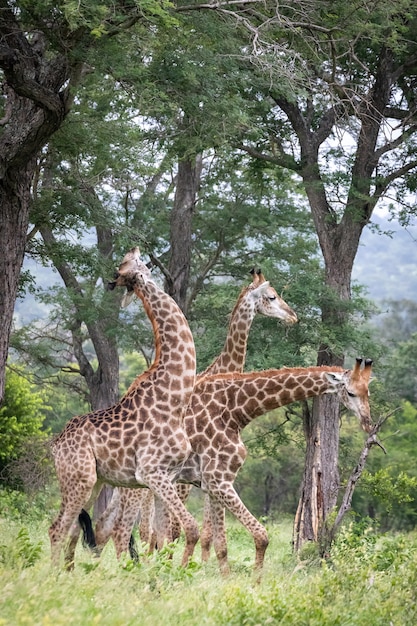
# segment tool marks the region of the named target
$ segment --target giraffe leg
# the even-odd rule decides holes
[[[269,541],[266,530],[250,512],[243,503],[234,488],[232,483],[210,486],[210,502],[211,506],[214,538],[214,545],[218,544],[219,548],[226,537],[225,530],[224,514],[222,521],[218,512],[217,505],[213,505],[213,497],[230,511],[252,535],[255,545],[255,570],[261,570],[263,565],[265,552],[267,548]],[[218,565],[222,566],[220,561]]]
[[[184,504],[187,502],[192,486],[193,485],[181,483],[177,483],[176,488],[179,496],[181,500]],[[181,531],[181,522],[176,516],[172,516],[171,521],[172,540],[174,541],[180,537]]]
[[[202,528],[200,536],[201,548],[202,561],[207,562],[210,556],[210,551],[213,538],[213,531],[211,517],[211,513],[210,496],[206,493],[204,499],[203,521]]]
[[[154,531],[154,493],[149,489],[142,489],[139,520],[139,533],[141,541],[149,545],[149,553],[152,553],[156,546],[156,534]]]
[[[55,466],[60,486],[62,500],[58,516],[49,528],[49,533],[51,545],[51,555],[53,564],[58,566],[62,549],[64,548],[66,569],[72,569],[74,561],[74,554],[76,542],[79,536],[78,517],[83,508],[87,510],[94,500],[101,485],[97,483],[96,464],[95,458],[91,451],[86,450],[83,459],[82,471],[66,452],[61,450],[55,455]],[[71,528],[73,528],[68,543],[67,542]]]
[[[92,490],[91,488],[82,490],[79,489],[79,485],[76,485],[77,489],[77,498],[72,497],[70,501],[67,497],[63,498],[58,516],[50,527],[49,532],[51,547],[51,554],[52,562],[55,566],[59,565],[61,549],[64,549],[65,566],[67,570],[73,569],[75,548],[78,538],[80,530],[78,522],[78,516],[88,500]]]
[[[121,489],[119,506],[117,512],[111,534],[115,547],[118,560],[124,552],[129,552],[133,559],[137,561],[138,557],[135,547],[132,544],[132,537],[133,529],[138,518],[142,499],[142,493],[146,489],[125,489]]]
[[[74,565],[75,557],[75,551],[78,540],[81,532],[81,528],[78,522],[78,517],[72,524],[69,531],[69,537],[64,549],[65,569],[69,571],[73,569]]]
[[[209,538],[210,544],[212,539],[214,548],[221,574],[224,576],[230,575],[230,567],[228,561],[228,554],[225,519],[225,510],[224,505],[211,495],[207,495],[205,505],[208,510],[209,529],[212,533]]]
[[[186,508],[179,497],[175,486],[170,480],[167,472],[162,470],[158,470],[147,474],[146,479],[146,483],[167,507],[171,513],[179,518],[184,529],[186,545],[182,560],[182,566],[186,566],[192,556],[194,549],[199,537],[199,533],[198,526],[195,520]]]
[[[164,545],[173,541],[172,524],[173,515],[162,500],[158,496],[154,496],[154,521],[153,528],[156,540],[156,547],[158,550],[162,549]]]
[[[109,504],[101,515],[99,516],[95,525],[95,535],[96,543],[99,549],[102,550],[112,535],[113,529],[120,505],[121,495],[119,488],[114,488],[111,500]]]

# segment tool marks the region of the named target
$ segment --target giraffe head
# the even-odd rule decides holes
[[[268,317],[278,318],[288,324],[292,324],[298,321],[296,313],[289,306],[278,294],[266,279],[260,269],[256,270],[252,268],[251,272],[253,279],[252,283],[248,288],[248,293],[253,300],[255,312]]]
[[[342,403],[359,418],[362,427],[367,433],[371,432],[373,426],[371,418],[369,402],[369,383],[371,379],[372,359],[365,359],[363,368],[361,369],[363,359],[358,357],[352,370],[346,370],[339,373],[331,372],[327,372],[326,376],[332,384],[332,388],[327,391],[327,393],[337,393]]]
[[[115,280],[107,285],[110,290],[111,290],[118,286],[125,286],[127,289],[127,293],[122,303],[122,306],[127,306],[131,300],[133,293],[133,285],[134,281],[141,283],[143,283],[151,277],[151,273],[148,267],[140,258],[140,251],[138,247],[134,247],[126,254],[115,274]]]

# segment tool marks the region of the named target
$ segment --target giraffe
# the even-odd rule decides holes
[[[155,340],[155,359],[150,368],[133,382],[119,403],[109,408],[73,418],[53,443],[52,450],[62,497],[60,511],[49,529],[52,561],[58,565],[62,548],[67,569],[73,568],[75,548],[79,532],[77,521],[79,513],[95,500],[102,483],[133,488],[145,486],[153,490],[169,509],[181,519],[186,536],[186,546],[181,564],[186,565],[198,539],[198,525],[179,498],[172,480],[191,450],[183,425],[183,414],[195,382],[196,357],[193,338],[185,317],[173,299],[155,284],[146,265],[141,261],[139,249],[134,247],[125,256],[119,268],[114,286],[125,286],[139,297],[152,324]]]
[[[372,428],[368,393],[372,364],[372,360],[366,359],[361,370],[362,359],[358,358],[352,370],[328,366],[319,367],[270,369],[259,372],[223,374],[214,376],[208,376],[197,382],[185,414],[184,423],[192,448],[192,454],[182,468],[178,480],[200,486],[209,495],[214,547],[221,572],[226,575],[229,571],[224,515],[225,507],[235,516],[252,535],[255,543],[255,568],[261,570],[268,541],[266,530],[243,504],[233,486],[234,480],[246,457],[247,453],[241,438],[241,431],[255,418],[267,412],[290,403],[325,394],[337,394],[341,402],[359,418],[362,428],[369,433]]]
[[[251,326],[256,314],[279,319],[288,324],[293,324],[298,321],[296,314],[280,296],[265,278],[261,270],[251,269],[252,282],[242,289],[230,316],[227,335],[222,351],[204,371],[197,375],[197,381],[207,375],[234,371],[243,372],[246,355],[248,337]],[[111,535],[116,546],[117,553],[125,552],[129,547],[132,555],[132,547],[129,543],[130,532],[140,512],[140,520],[139,531],[142,542],[149,544],[151,551],[157,543],[160,547],[165,540],[169,542],[178,537],[180,529],[178,519],[168,516],[165,507],[158,502],[157,527],[158,539],[153,531],[152,522],[154,511],[154,494],[148,490],[116,489],[109,506],[97,521],[95,529],[95,539],[97,548],[102,549]],[[183,503],[187,499],[191,485],[177,484],[177,490]],[[202,528],[207,528],[207,524]]]
[[[243,504],[233,486],[237,474],[244,462],[247,453],[241,438],[241,431],[254,419],[267,412],[290,403],[325,394],[337,394],[341,402],[358,417],[363,430],[369,433],[372,428],[368,391],[373,360],[366,359],[362,368],[363,359],[358,358],[352,370],[348,370],[335,366],[271,369],[260,372],[219,374],[204,377],[196,383],[184,416],[184,423],[193,451],[183,466],[176,480],[198,486],[210,496],[210,513],[214,536],[213,542],[221,573],[225,575],[229,573],[224,513],[226,507],[252,535],[255,543],[255,568],[261,570],[269,537],[265,529]]]

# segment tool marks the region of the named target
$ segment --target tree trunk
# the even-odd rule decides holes
[[[33,167],[33,163],[29,162],[26,167],[16,169],[13,174],[0,180],[0,314],[0,404],[4,394],[4,376],[15,302],[17,296],[20,273],[24,258],[27,231],[29,219],[29,210],[31,203],[31,196],[30,192]]]
[[[192,218],[201,177],[202,163],[201,154],[194,159],[180,160],[178,166],[178,173],[174,204],[171,214],[170,227],[170,236],[171,252],[169,266],[169,273],[170,279],[166,281],[165,289],[177,303],[185,314],[187,314],[187,290],[189,285],[192,245]]]
[[[0,138],[0,191],[1,209],[0,244],[0,403],[3,399],[5,371],[13,314],[21,267],[23,262],[31,201],[31,187],[37,155],[53,133],[59,128],[68,110],[69,90],[62,86],[71,78],[71,69],[65,57],[49,58],[42,33],[31,33],[31,41],[16,19],[17,12],[11,9],[9,3],[2,3],[0,14],[0,35],[2,42],[0,53],[0,67],[3,72],[3,116],[0,121],[2,130]]]
[[[320,542],[322,529],[328,514],[336,506],[339,486],[338,459],[339,437],[339,402],[333,395],[316,398],[312,406],[312,411],[304,410],[304,424],[306,443],[306,454],[304,471],[299,502],[294,522],[293,541],[294,550],[298,551],[306,541]]]

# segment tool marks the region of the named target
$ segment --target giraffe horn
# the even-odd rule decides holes
[[[361,357],[357,357],[356,360],[356,362],[353,369],[352,376],[351,375],[352,380],[358,379],[360,375],[360,370],[363,359]]]
[[[373,360],[371,359],[365,359],[365,362],[363,372],[363,378],[368,382],[369,382],[371,375],[372,370],[372,366]]]
[[[266,282],[266,280],[261,270],[260,270],[256,273],[258,273],[259,280],[259,284],[261,284],[265,282]]]
[[[252,275],[252,284],[256,287],[258,286],[260,281],[259,278],[259,274],[258,270],[254,267],[250,270],[250,274]]]

